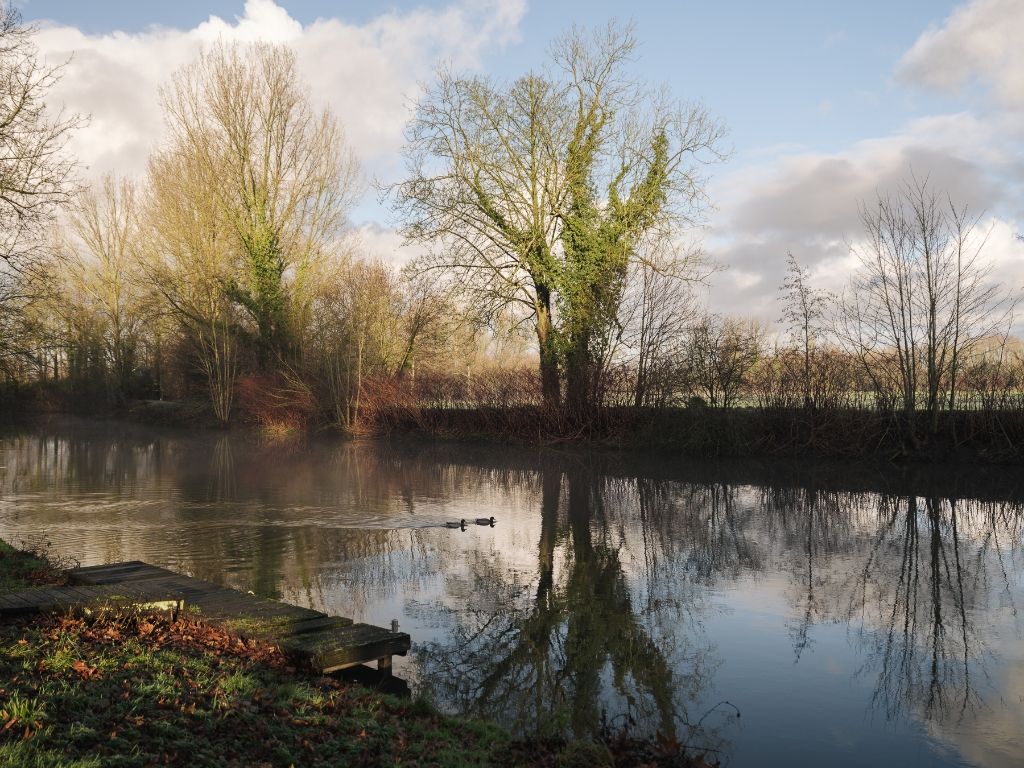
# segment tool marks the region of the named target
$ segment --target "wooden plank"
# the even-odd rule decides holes
[[[34,612],[50,612],[58,610],[86,607],[94,607],[107,603],[135,605],[144,605],[178,606],[184,600],[180,593],[164,590],[156,591],[146,595],[132,595],[122,594],[124,590],[108,586],[84,587],[34,588],[5,594],[6,599],[0,606],[0,615],[15,615]]]
[[[34,603],[30,602],[27,598],[23,596],[17,591],[7,592],[2,595],[6,603],[7,603],[12,607],[20,606],[27,607],[34,605]]]
[[[405,655],[411,646],[411,639],[407,633],[393,633],[382,628],[364,624],[354,624],[346,627],[287,638],[281,641],[282,649],[302,657],[308,657],[323,673],[396,655]]]
[[[199,593],[195,595],[192,602],[202,610],[211,612],[218,611],[239,611],[263,615],[271,614],[316,617],[324,615],[311,610],[259,598],[229,589],[220,589],[215,592]]]
[[[129,571],[119,573],[108,574],[96,579],[82,579],[82,577],[75,577],[75,580],[87,584],[102,585],[165,579],[172,574],[161,569]]]
[[[72,602],[73,598],[59,592],[54,588],[46,587],[43,587],[32,590],[26,590],[19,593],[28,599],[33,600],[36,606],[49,606],[57,604]]]
[[[221,619],[221,626],[230,633],[248,639],[258,639],[280,645],[289,638],[309,633],[343,628],[351,625],[351,620],[341,617],[332,617],[324,615],[314,619],[301,618],[297,620],[293,617],[281,616],[266,618],[255,618],[244,616]]]
[[[81,602],[88,602],[101,597],[108,597],[116,593],[117,591],[105,586],[70,586],[64,588],[68,597],[69,601],[76,599]]]
[[[315,619],[305,619],[294,622],[287,627],[288,633],[293,636],[299,636],[319,631],[336,630],[351,627],[354,623],[352,619],[346,617],[328,616]]]
[[[90,584],[94,585],[116,583],[132,580],[143,581],[148,579],[171,578],[186,578],[169,570],[137,561],[126,563],[121,563],[105,566],[97,566],[75,569],[68,572],[71,580],[81,584]]]
[[[284,611],[274,606],[264,606],[248,604],[241,602],[228,602],[215,605],[203,604],[201,600],[192,602],[200,608],[200,617],[233,618],[246,617],[259,620],[268,620],[286,618],[297,618],[297,616],[289,611]]]
[[[324,616],[311,619],[301,619],[283,624],[276,628],[282,641],[292,637],[296,637],[315,632],[336,630],[351,626],[353,622],[350,618],[329,616]]]
[[[76,584],[108,587],[111,594],[123,593],[126,598],[142,600],[175,592],[199,609],[199,618],[234,634],[258,638],[278,644],[289,653],[309,661],[324,672],[376,661],[382,670],[389,670],[392,655],[405,655],[412,645],[408,634],[391,632],[383,628],[354,623],[345,617],[332,617],[320,612],[259,597],[137,561],[120,563],[76,569],[69,574]],[[85,599],[80,590],[88,587],[76,587],[77,599]]]
[[[194,584],[190,584],[177,579],[161,579],[147,582],[155,588],[162,588],[178,590],[187,596],[193,601],[207,596],[211,594],[211,589],[198,587]]]
[[[255,607],[260,604],[256,599],[242,594],[236,591],[227,589],[219,589],[206,591],[194,590],[194,604],[212,609],[224,607],[231,608],[238,606],[250,606]]]
[[[150,567],[146,562],[135,560],[137,561],[127,561],[111,564],[105,564],[90,566],[83,566],[70,570],[69,575],[74,576],[86,574],[98,574],[104,572],[118,571],[131,568]]]
[[[95,585],[103,583],[107,580],[133,574],[144,573],[150,567],[145,564],[132,564],[121,567],[105,567],[94,569],[75,569],[68,572],[69,579],[74,583]]]
[[[15,596],[9,595],[6,600],[0,603],[0,618],[7,617],[15,617],[37,612],[38,608],[35,604]]]

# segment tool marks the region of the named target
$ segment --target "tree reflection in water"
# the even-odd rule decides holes
[[[433,695],[454,709],[494,717],[521,730],[565,729],[579,736],[596,732],[612,711],[644,731],[672,735],[687,743],[722,749],[729,735],[722,719],[700,721],[719,661],[714,642],[702,632],[701,621],[708,608],[708,588],[755,579],[780,567],[792,574],[790,635],[796,663],[811,645],[816,624],[845,625],[860,649],[858,674],[874,679],[870,709],[891,720],[907,716],[939,723],[962,718],[984,700],[989,649],[976,620],[986,620],[987,601],[994,592],[1011,599],[1011,575],[1020,572],[1022,506],[1015,502],[988,502],[885,492],[872,493],[766,483],[756,486],[612,476],[563,466],[541,472],[540,530],[535,571],[483,556],[472,562],[473,586],[456,605],[450,599],[430,607],[446,616],[444,639],[421,647],[422,678],[430,683]]]
[[[688,590],[680,568],[675,583],[665,580],[657,519],[667,517],[647,486],[638,493],[644,544],[640,558],[633,558],[625,530],[615,526],[622,509],[613,497],[624,490],[581,467],[565,471],[547,470],[542,473],[541,520],[536,573],[532,578],[484,560],[474,564],[473,590],[461,608],[443,604],[432,607],[446,615],[452,630],[444,640],[417,648],[426,681],[431,681],[433,695],[455,709],[493,718],[521,732],[570,732],[577,736],[594,735],[602,729],[627,726],[705,749],[721,750],[723,743],[718,712],[700,722],[689,713],[690,705],[699,698],[717,662],[712,644],[702,639],[687,604]],[[638,595],[647,603],[637,607]]]
[[[850,593],[849,614],[851,623],[860,617],[860,635],[872,649],[864,668],[878,670],[873,704],[891,718],[906,709],[929,720],[960,718],[981,701],[977,686],[985,683],[986,633],[977,631],[973,619],[992,586],[989,568],[991,553],[1002,564],[999,540],[1006,534],[1019,544],[1020,507],[968,504],[950,499],[881,497],[878,504],[878,534]],[[995,578],[1006,579],[1006,570],[1001,568]],[[964,527],[973,534],[966,541],[963,536]]]
[[[913,495],[829,493],[810,488],[766,489],[762,505],[784,531],[790,552],[802,541],[803,565],[794,570],[803,587],[797,601],[799,617],[791,627],[796,660],[810,643],[811,631],[816,623],[846,623],[867,652],[859,674],[876,676],[871,706],[890,720],[908,714],[929,721],[960,720],[984,699],[977,686],[986,684],[987,635],[975,626],[976,616],[984,619],[990,593],[999,591],[1013,607],[1009,575],[1022,566],[1010,562],[1021,554],[1022,505]]]

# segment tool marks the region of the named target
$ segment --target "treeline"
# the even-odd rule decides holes
[[[368,187],[335,115],[315,107],[288,47],[265,44],[214,46],[170,78],[160,92],[167,128],[141,179],[106,177],[88,188],[78,185],[65,149],[79,116],[48,117],[44,98],[62,70],[39,65],[30,28],[8,7],[0,33],[0,137],[9,151],[0,164],[4,258],[0,279],[0,370],[7,392],[33,397],[38,405],[94,412],[144,401],[203,401],[210,422],[250,421],[275,430],[330,426],[357,433],[404,429],[549,440],[580,438],[717,451],[918,452],[982,441],[984,452],[1016,453],[1022,429],[1024,358],[1012,331],[1017,293],[993,279],[982,220],[919,176],[861,206],[862,230],[850,247],[858,265],[841,296],[821,291],[792,254],[778,295],[781,331],[751,320],[708,314],[694,291],[717,270],[695,237],[706,210],[706,168],[722,158],[723,127],[698,104],[683,103],[628,76],[636,45],[630,29],[612,25],[594,34],[574,32],[556,43],[546,68],[508,83],[441,70],[419,99],[406,129],[404,180],[379,190],[420,255],[403,269],[365,258],[347,218]]]
[[[365,189],[359,168],[332,113],[314,108],[290,50],[276,45],[215,46],[174,76],[161,93],[168,136],[150,158],[144,179],[106,177],[90,188],[63,187],[67,200],[54,201],[53,226],[38,234],[38,246],[20,256],[5,276],[10,292],[3,302],[5,342],[0,361],[8,385],[31,385],[31,392],[54,406],[89,411],[120,407],[134,400],[206,400],[214,420],[226,424],[235,416],[271,425],[304,426],[331,423],[350,429],[359,419],[364,380],[412,376],[417,366],[473,364],[482,343],[449,292],[435,286],[428,276],[405,274],[359,255],[359,244],[346,229],[348,211]],[[32,62],[35,51],[26,43],[23,59]],[[30,84],[41,94],[51,82]]]

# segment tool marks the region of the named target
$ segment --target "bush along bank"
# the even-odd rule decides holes
[[[1018,464],[1024,462],[1024,413],[995,414],[978,411],[960,411],[944,414],[934,431],[908,424],[904,414],[854,409],[847,410],[809,411],[803,409],[713,408],[698,406],[656,409],[623,407],[603,409],[583,422],[531,406],[511,408],[398,408],[378,410],[363,432],[371,435],[406,434],[451,439],[526,444],[583,444],[696,458],[830,457],[898,461],[951,461]]]

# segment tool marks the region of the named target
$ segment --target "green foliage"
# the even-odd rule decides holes
[[[614,764],[613,756],[605,745],[587,741],[576,741],[567,746],[559,755],[554,764],[559,768],[611,768]]]
[[[45,717],[45,713],[37,698],[23,698],[17,692],[8,697],[0,708],[0,719],[5,723],[12,721],[28,724],[41,722]]]
[[[29,551],[14,547],[0,539],[0,592],[23,589],[41,583],[62,583],[64,579],[63,573],[48,559],[45,551],[40,546]]]
[[[24,749],[21,744],[0,744],[0,765],[7,766],[11,768],[101,768],[105,764],[97,757],[86,756],[77,758],[65,756],[59,751],[35,748],[29,751]]]
[[[597,201],[595,174],[599,156],[610,139],[605,130],[610,117],[606,105],[595,103],[587,110],[581,102],[579,112],[580,118],[567,152],[569,203],[561,239],[566,261],[559,287],[559,304],[563,321],[562,333],[570,410],[579,415],[589,414],[597,406],[594,377],[598,374],[598,361],[607,333],[617,320],[629,264],[636,257],[639,240],[657,221],[668,198],[669,172],[669,141],[664,130],[657,132],[651,141],[649,165],[642,177],[630,187],[625,186],[631,168],[624,162],[607,187],[607,203]]]
[[[247,225],[240,237],[245,280],[233,279],[225,287],[226,296],[244,308],[254,323],[256,330],[254,341],[260,368],[266,370],[288,351],[290,344],[287,313],[290,305],[289,292],[284,280],[284,274],[288,264],[277,235],[262,206],[256,201],[252,214],[255,221]]]
[[[0,626],[0,677],[11,681],[0,696],[0,727],[14,719],[16,724],[0,732],[0,758],[4,765],[19,766],[137,766],[162,762],[164,757],[198,766],[257,765],[268,759],[272,765],[491,765],[510,737],[496,726],[458,721],[435,713],[429,708],[380,695],[360,687],[314,678],[274,664],[179,641],[161,646],[151,641],[152,635],[129,636],[121,625],[97,619],[76,636],[61,632],[56,618],[28,624]],[[49,663],[58,656],[75,659],[71,665]]]

